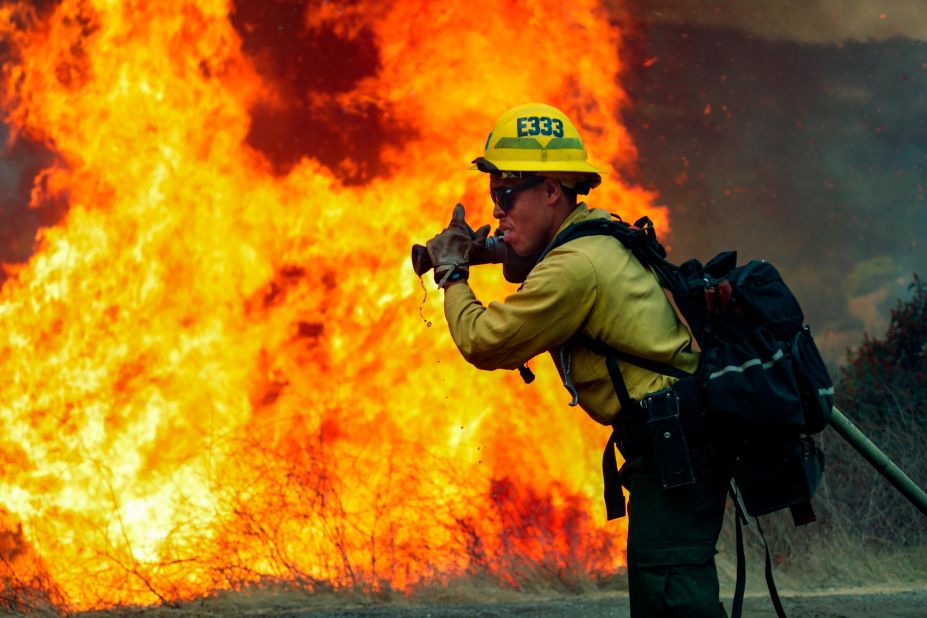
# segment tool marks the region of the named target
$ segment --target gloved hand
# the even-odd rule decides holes
[[[476,246],[481,246],[485,244],[488,238],[490,232],[491,226],[487,224],[474,231],[466,221],[464,222],[466,228],[471,235],[471,239]]]
[[[465,210],[462,204],[457,204],[454,209],[450,223],[444,230],[426,243],[426,248],[434,266],[435,280],[442,289],[450,282],[465,280],[469,277],[469,262],[470,256],[475,247],[485,243],[491,226],[485,225],[474,232],[465,219]]]

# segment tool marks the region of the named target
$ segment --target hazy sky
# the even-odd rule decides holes
[[[924,15],[926,6],[922,0],[631,0],[628,11],[652,24],[688,25],[694,27],[720,27],[729,28],[768,39],[810,43],[834,43],[850,41],[878,41],[900,36],[923,41],[927,40],[927,20]],[[608,5],[628,4],[609,0]]]
[[[633,102],[624,118],[640,150],[640,182],[657,190],[673,216],[673,258],[707,258],[724,249],[737,248],[742,259],[765,258],[779,266],[787,282],[795,288],[818,341],[832,362],[843,359],[845,347],[858,345],[864,331],[881,337],[897,298],[907,295],[913,272],[927,274],[927,11],[924,2],[713,2],[661,0],[641,3],[632,14],[640,33],[632,43],[626,82]]]

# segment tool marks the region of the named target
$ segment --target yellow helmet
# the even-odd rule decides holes
[[[473,160],[471,168],[484,172],[531,172],[556,178],[579,193],[584,194],[601,183],[600,170],[587,162],[587,154],[579,134],[570,119],[559,109],[543,103],[530,103],[517,106],[505,112],[497,121],[485,144],[483,156]]]

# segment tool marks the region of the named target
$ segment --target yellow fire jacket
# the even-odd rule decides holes
[[[566,387],[573,396],[572,406],[578,404],[594,419],[603,424],[612,424],[621,407],[606,368],[605,358],[583,347],[563,345],[579,332],[613,348],[644,358],[672,365],[689,372],[695,371],[699,356],[691,350],[691,338],[653,274],[642,266],[619,240],[605,236],[588,236],[571,241],[552,251],[533,269],[520,289],[502,302],[492,302],[486,307],[476,298],[469,285],[452,285],[446,291],[444,308],[451,335],[464,358],[479,369],[514,369],[543,351],[550,352]],[[675,379],[620,361],[620,369],[630,396],[637,400],[647,393],[667,388]],[[610,218],[607,212],[580,204],[563,223],[558,233],[572,223],[592,218]]]

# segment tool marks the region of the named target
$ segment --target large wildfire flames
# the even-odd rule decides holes
[[[518,587],[544,577],[579,586],[623,565],[623,528],[604,521],[599,459],[606,432],[573,408],[547,360],[534,364],[540,379],[527,387],[515,372],[479,372],[460,359],[443,325],[440,293],[431,291],[419,315],[423,291],[408,262],[409,247],[442,229],[455,202],[463,201],[474,224],[492,221],[484,177],[466,169],[499,112],[517,103],[539,99],[560,106],[576,120],[596,161],[612,171],[591,202],[631,216],[649,213],[665,231],[665,218],[646,192],[620,182],[636,155],[618,118],[621,33],[596,1],[490,1],[365,3],[306,0],[67,0],[0,4],[4,118],[13,140],[42,144],[55,156],[32,182],[31,208],[64,204],[61,222],[41,230],[31,260],[13,267],[0,293],[0,573],[0,604],[37,594],[65,609],[148,604],[278,581],[305,587],[408,590],[474,575]],[[511,291],[497,267],[479,267],[473,285],[487,301]]]

